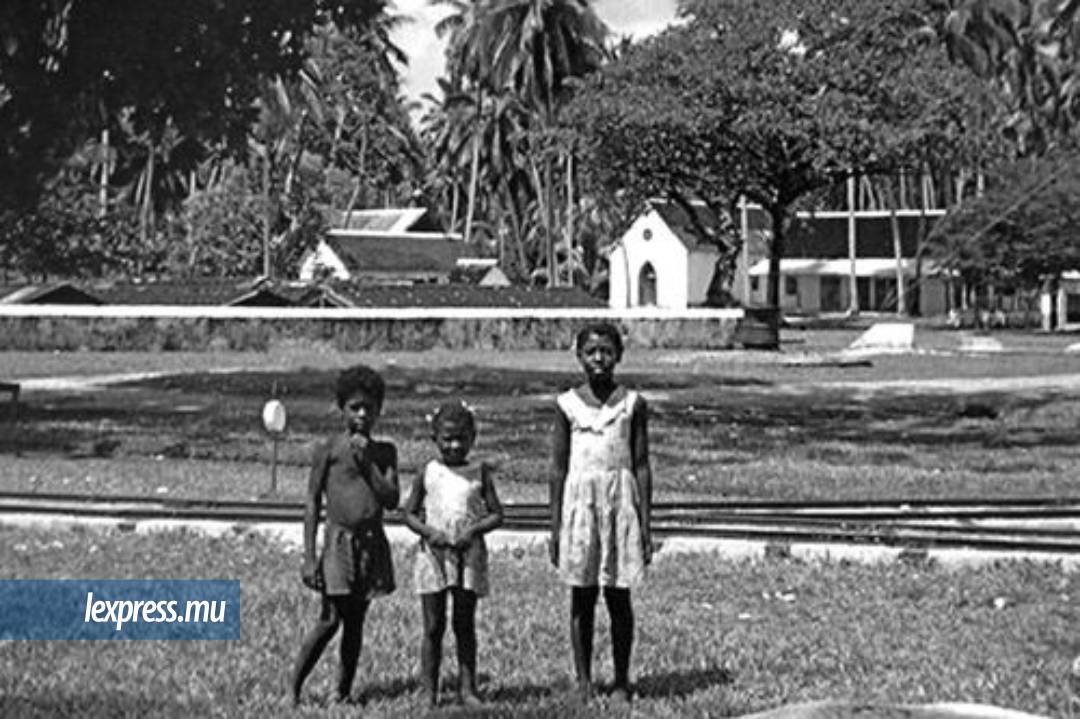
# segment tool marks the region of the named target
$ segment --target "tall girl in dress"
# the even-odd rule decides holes
[[[421,679],[426,704],[436,706],[438,699],[438,681],[449,594],[453,597],[452,624],[456,640],[459,675],[458,699],[465,705],[479,705],[476,683],[477,648],[475,618],[477,599],[488,594],[488,560],[484,534],[500,526],[503,519],[502,508],[494,488],[489,465],[468,459],[475,439],[476,429],[473,412],[461,401],[441,405],[430,418],[432,436],[441,458],[430,461],[416,481],[404,510],[405,524],[421,537],[414,568],[414,583],[421,600],[423,619],[423,633],[421,645]]]
[[[554,467],[551,484],[551,559],[563,581],[571,587],[571,641],[578,685],[585,701],[592,695],[592,657],[595,607],[601,588],[611,621],[614,668],[613,702],[630,702],[629,669],[634,627],[630,588],[641,580],[652,555],[650,520],[652,485],[647,436],[647,407],[641,395],[615,383],[615,367],[622,357],[624,347],[618,330],[608,322],[584,326],[575,339],[576,356],[586,375],[586,383],[558,395],[554,440]]]

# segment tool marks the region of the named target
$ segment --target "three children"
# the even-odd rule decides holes
[[[571,590],[570,635],[578,687],[586,701],[593,693],[591,670],[595,606],[601,591],[610,614],[615,677],[611,700],[618,703],[630,702],[629,665],[635,627],[629,589],[641,580],[652,553],[650,524],[651,488],[647,432],[647,408],[641,395],[617,384],[613,373],[624,352],[618,329],[608,323],[594,323],[580,330],[574,347],[587,381],[558,396],[554,438],[554,466],[551,482],[551,561]],[[345,431],[321,444],[315,453],[305,505],[303,583],[323,594],[318,621],[304,639],[292,673],[291,698],[298,703],[303,683],[340,625],[343,629],[337,699],[348,699],[362,643],[364,619],[371,599],[395,590],[390,550],[382,524],[384,510],[398,506],[397,451],[392,443],[371,439],[371,431],[381,411],[385,386],[379,374],[361,365],[341,372],[336,393]],[[425,704],[435,707],[447,610],[452,599],[451,624],[455,634],[459,674],[458,698],[465,705],[478,705],[475,613],[478,599],[489,593],[488,561],[484,535],[503,524],[503,513],[488,464],[468,458],[476,438],[475,415],[462,401],[442,404],[428,419],[438,454],[416,479],[403,511],[404,523],[421,538],[414,566],[414,583],[421,600],[423,627],[420,652],[421,680]],[[325,497],[326,519],[322,556],[316,560],[316,528]]]

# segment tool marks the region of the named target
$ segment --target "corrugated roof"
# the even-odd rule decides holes
[[[415,238],[404,235],[392,236],[367,236],[359,234],[345,235],[332,233],[325,238],[327,244],[353,274],[377,273],[426,274],[449,274],[454,268],[457,259],[465,255],[468,249],[462,242],[448,239]]]
[[[391,208],[355,210],[349,213],[339,212],[333,226],[342,229],[395,233],[414,232],[441,232],[445,230],[426,208]]]

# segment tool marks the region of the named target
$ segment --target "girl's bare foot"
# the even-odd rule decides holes
[[[471,689],[462,691],[459,694],[459,703],[466,707],[478,707],[483,705],[483,702],[476,692],[477,691]]]

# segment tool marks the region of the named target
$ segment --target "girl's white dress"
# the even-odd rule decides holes
[[[639,490],[633,471],[631,448],[631,419],[640,395],[620,387],[601,407],[588,404],[574,389],[558,395],[557,404],[569,421],[570,433],[569,467],[564,486],[559,544],[559,575],[570,586],[598,586],[628,588],[640,581],[644,574],[644,552],[641,535]]]
[[[431,528],[442,531],[452,538],[460,531],[482,519],[488,511],[483,495],[482,481],[462,475],[436,459],[425,466],[423,480],[425,496],[423,501],[424,521]],[[480,535],[464,550],[430,547],[425,540],[421,539],[414,566],[414,583],[417,594],[436,593],[451,588],[462,588],[483,596],[489,592],[488,573],[488,556],[484,537]]]

